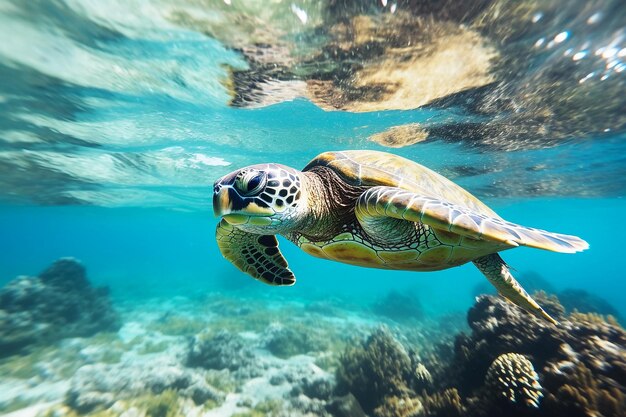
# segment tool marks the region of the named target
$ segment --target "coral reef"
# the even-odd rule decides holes
[[[126,322],[118,333],[100,333],[92,337],[67,339],[45,348],[35,346],[28,354],[0,359],[0,413],[23,409],[39,402],[42,415],[68,416],[150,416],[205,415],[210,408],[209,415],[359,417],[485,417],[499,415],[518,417],[607,417],[626,415],[626,333],[615,320],[595,314],[567,313],[556,297],[538,292],[535,297],[561,322],[557,327],[539,320],[497,296],[480,296],[467,315],[468,328],[461,332],[455,318],[445,317],[435,321],[425,318],[416,323],[396,322],[393,327],[375,327],[375,318],[368,309],[346,310],[340,320],[327,314],[293,314],[308,311],[306,304],[290,302],[281,307],[274,299],[255,300],[254,311],[266,317],[265,324],[256,321],[246,328],[242,323],[223,330],[224,320],[214,313],[228,308],[229,313],[241,311],[240,322],[250,314],[236,307],[236,301],[218,294],[212,304],[205,299],[190,302],[176,299],[176,314],[163,315],[162,303],[131,307],[133,321]],[[328,355],[339,358],[325,370],[317,366],[320,358],[328,362]],[[208,328],[202,333],[190,336],[203,320]],[[269,315],[288,319],[267,321]]]
[[[366,417],[365,413],[361,407],[357,399],[352,394],[348,394],[340,397],[335,397],[332,402],[329,403],[326,408],[331,415],[335,417]]]
[[[557,320],[562,320],[566,318],[566,313],[565,309],[560,302],[557,296],[552,294],[552,295],[542,290],[534,292],[533,297],[542,307],[547,313]]]
[[[79,369],[70,381],[70,388],[67,394],[66,405],[80,413],[85,413],[97,409],[109,408],[117,400],[138,397],[147,393],[160,394],[168,390],[176,391],[177,396],[190,398],[197,404],[202,404],[208,401],[218,402],[224,400],[224,394],[208,384],[202,375],[191,370],[183,368],[174,361],[169,360],[157,361],[152,360],[140,361],[136,360],[111,365],[103,364],[86,365]]]
[[[313,351],[321,351],[327,349],[330,343],[313,329],[300,326],[296,327],[286,327],[280,324],[271,324],[264,333],[264,347],[277,357],[284,358]]]
[[[497,415],[547,417],[576,416],[626,416],[626,333],[615,320],[595,314],[575,313],[568,315],[556,296],[540,292],[535,296],[561,323],[556,327],[527,314],[512,304],[497,296],[480,296],[466,317],[472,333],[461,333],[456,336],[451,356],[444,343],[439,351],[422,352],[421,357],[398,342],[385,327],[378,329],[362,344],[348,348],[341,358],[337,371],[337,394],[352,393],[366,413],[377,417],[396,416],[458,416],[481,417]]]
[[[405,349],[391,334],[387,328],[381,327],[371,334],[365,342],[358,346],[348,348],[340,359],[340,365],[337,370],[337,389],[339,393],[352,393],[366,412],[370,412],[379,405],[383,403],[385,396],[403,396],[410,392],[408,381],[410,380],[411,360]]]
[[[214,334],[210,332],[198,335],[190,339],[188,346],[188,350],[185,362],[187,366],[218,370],[225,369],[236,371],[246,368],[250,368],[254,361],[254,354],[244,339],[237,334],[223,330]]]
[[[424,408],[421,401],[417,398],[391,396],[385,398],[382,405],[376,408],[373,413],[375,417],[419,417],[423,415]]]
[[[378,416],[387,416],[396,415],[401,416],[426,415],[427,406],[434,410],[458,410],[461,415],[464,409],[459,398],[448,393],[445,395],[434,393],[431,398],[428,393],[441,386],[437,379],[450,371],[445,365],[451,354],[447,352],[451,349],[440,335],[430,334],[429,342],[424,342],[422,337],[418,337],[419,342],[411,342],[410,346],[424,346],[428,343],[435,344],[418,355],[414,349],[407,350],[392,334],[387,327],[383,326],[372,332],[368,338],[359,344],[347,347],[340,359],[336,371],[337,383],[336,392],[339,396],[348,392],[354,396],[365,412]],[[420,331],[430,332],[425,328]],[[434,375],[430,369],[436,370]]]
[[[468,311],[468,320],[472,333],[470,337],[460,336],[456,342],[456,357],[460,365],[470,363],[473,369],[486,370],[493,360],[502,353],[514,352],[527,355],[540,371],[547,365],[563,360],[572,360],[572,356],[608,376],[626,364],[626,356],[623,356],[626,343],[626,334],[622,328],[597,316],[578,314],[562,317],[560,325],[554,326],[544,323],[520,312],[517,308],[504,300],[493,296],[478,297],[476,304]],[[478,376],[468,377],[462,380],[477,382],[472,385],[479,385]],[[601,367],[597,365],[598,360],[609,362]],[[607,349],[608,345],[614,346],[614,349]]]
[[[423,363],[418,363],[413,373],[413,385],[416,390],[428,388],[432,384],[433,380],[432,376],[430,372]]]
[[[313,374],[311,375],[306,375],[295,378],[297,382],[292,390],[291,394],[296,395],[303,394],[309,398],[323,400],[327,400],[332,397],[334,386],[334,379],[327,376]]]
[[[584,364],[578,363],[574,367],[566,365],[557,370],[548,370],[551,374],[546,380],[552,389],[543,401],[543,406],[546,415],[563,416],[588,416],[592,415],[609,416],[626,416],[626,395],[623,387],[602,385]]]
[[[277,392],[270,398],[282,398],[283,402],[281,416],[296,416],[305,415],[328,416],[327,408],[333,403],[338,406],[338,402],[333,398],[335,382],[333,375],[326,372],[314,365],[311,356],[301,355],[285,359],[280,359],[273,356],[266,357],[267,361],[264,365],[269,370],[260,378],[265,381],[257,386],[256,391],[264,391],[263,385],[268,382],[271,386],[270,390]]]
[[[485,381],[485,385],[492,394],[500,399],[512,403],[523,403],[535,407],[539,407],[539,401],[542,396],[542,388],[538,381],[538,376],[531,362],[522,355],[514,353],[507,353],[497,357],[488,369]]]
[[[440,392],[435,393],[431,395],[422,395],[421,397],[425,411],[424,415],[428,416],[449,417],[457,417],[466,416],[467,410],[456,388],[451,388]]]
[[[8,283],[0,292],[0,356],[14,354],[31,345],[47,343],[67,337],[86,337],[101,331],[116,331],[120,326],[119,318],[113,308],[106,288],[93,288],[88,281],[84,266],[71,257],[57,260],[37,277],[21,276]]]
[[[455,346],[455,356],[449,367],[448,378],[444,385],[457,387],[468,410],[467,415],[485,415],[501,413],[516,415],[560,416],[623,415],[626,411],[626,331],[615,322],[598,315],[582,314],[561,315],[559,326],[552,326],[522,312],[516,307],[500,298],[492,296],[481,296],[468,313],[468,322],[472,331],[471,335],[458,335]],[[517,359],[523,354],[535,365],[541,384],[544,388],[544,399],[536,410],[520,409],[519,403],[506,405],[492,401],[494,388],[492,364],[500,355],[514,353]],[[532,405],[536,404],[537,391],[529,396],[525,392],[523,396]],[[563,312],[563,307],[558,305],[558,299],[550,297],[553,309]],[[487,378],[488,383],[483,386],[481,379],[490,372],[492,376]],[[534,378],[531,373],[526,379],[531,385]],[[519,371],[531,368],[518,364]]]

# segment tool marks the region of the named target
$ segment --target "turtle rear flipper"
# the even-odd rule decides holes
[[[575,236],[554,233],[542,230],[527,227],[508,222],[500,218],[478,213],[468,208],[437,198],[424,196],[395,187],[378,186],[369,189],[358,200],[356,210],[357,216],[361,222],[367,222],[368,218],[388,217],[426,224],[435,228],[478,239],[502,243],[511,247],[526,246],[558,252],[573,253],[587,249],[589,246],[587,242]]]
[[[226,221],[222,219],[217,227],[216,236],[218,246],[223,256],[241,270],[256,279],[271,285],[293,285],[295,281],[295,276],[289,268],[287,262],[278,248],[278,241],[274,235],[259,235],[245,232],[233,226]]]
[[[509,268],[499,255],[494,253],[474,260],[473,262],[476,266],[496,288],[499,294],[523,309],[538,317],[542,318],[556,325],[559,323],[553,318],[527,293],[510,272]]]

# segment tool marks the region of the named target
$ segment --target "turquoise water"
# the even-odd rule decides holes
[[[209,211],[185,212],[154,208],[37,207],[26,207],[4,207],[0,213],[2,227],[8,238],[3,253],[4,260],[0,270],[4,282],[18,275],[35,275],[46,267],[51,261],[64,256],[73,256],[84,262],[92,279],[99,284],[109,285],[115,298],[126,299],[160,296],[182,296],[227,289],[255,293],[278,294],[282,297],[300,299],[340,296],[368,305],[379,296],[393,289],[414,292],[433,315],[465,311],[473,302],[475,286],[487,282],[472,264],[439,272],[422,273],[365,269],[313,258],[300,251],[290,242],[280,239],[281,248],[297,278],[296,286],[285,288],[270,287],[255,281],[237,270],[221,257],[214,239],[216,221]],[[560,199],[536,198],[523,201],[508,199],[486,199],[504,218],[546,229],[579,234],[591,244],[591,250],[576,255],[558,254],[525,248],[505,252],[503,256],[523,282],[524,273],[537,272],[556,289],[582,288],[605,299],[625,314],[623,296],[626,289],[616,247],[609,237],[626,229],[612,219],[624,212],[625,206],[623,199]]]
[[[366,269],[312,258],[280,236],[280,247],[297,279],[294,287],[271,287],[253,280],[222,258],[214,237],[218,220],[212,212],[213,182],[221,176],[250,164],[274,162],[301,169],[318,154],[330,150],[366,149],[391,152],[423,164],[466,188],[510,222],[583,237],[591,249],[571,255],[521,247],[501,254],[521,283],[532,292],[543,289],[557,295],[576,288],[611,305],[623,326],[626,315],[626,284],[621,247],[626,209],[626,28],[626,8],[622,2],[527,2],[487,1],[469,5],[455,1],[440,7],[428,2],[333,2],[143,1],[60,0],[56,1],[0,1],[0,195],[0,288],[21,275],[36,277],[58,258],[73,257],[84,265],[91,285],[109,287],[112,308],[120,314],[120,324],[105,336],[77,334],[39,342],[0,354],[1,414],[42,415],[50,406],[62,415],[87,414],[101,410],[117,415],[147,395],[161,395],[163,389],[132,392],[130,399],[110,388],[118,408],[105,401],[81,409],[68,393],[90,370],[81,366],[119,363],[87,352],[115,352],[127,366],[144,363],[135,354],[149,343],[166,343],[167,360],[180,357],[189,337],[222,329],[238,334],[259,349],[266,371],[339,357],[348,337],[362,338],[383,322],[408,349],[429,353],[440,340],[451,346],[457,330],[468,331],[465,316],[480,293],[496,293],[472,263],[443,271],[423,273]],[[213,383],[223,393],[167,415],[232,415],[249,412],[264,401],[283,401],[282,412],[254,409],[264,415],[337,415],[330,405],[342,389],[305,406],[271,391],[255,391],[253,378],[231,370],[214,375],[201,377],[227,380],[236,385]],[[303,352],[289,363],[258,340],[270,337],[278,320],[309,333],[344,334],[328,346]],[[394,291],[410,296],[423,312],[418,324],[373,314],[373,306]],[[174,336],[155,326],[172,317],[190,319],[195,327]],[[9,340],[13,323],[0,313],[0,333]],[[191,396],[179,386],[168,384],[182,405]],[[336,361],[318,371],[334,381]],[[311,313],[306,306],[329,303],[334,309]],[[390,144],[375,138],[387,131],[401,143]],[[408,136],[390,129],[409,126]],[[367,415],[379,415],[362,403]],[[193,367],[175,362],[186,373]],[[166,415],[144,411],[132,415]],[[19,395],[6,387],[22,387]]]

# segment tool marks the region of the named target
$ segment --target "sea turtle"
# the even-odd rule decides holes
[[[425,271],[442,270],[472,261],[505,298],[534,314],[556,324],[555,320],[540,307],[515,279],[498,252],[519,246],[526,246],[559,252],[574,253],[588,248],[588,244],[580,238],[522,226],[504,220],[491,209],[467,191],[444,177],[417,163],[389,153],[365,150],[324,152],[315,158],[301,171],[275,163],[247,166],[217,180],[214,185],[213,203],[215,214],[223,217],[217,227],[216,238],[222,255],[244,272],[259,280],[272,285],[293,285],[296,279],[278,248],[277,234],[284,236],[308,254],[321,258],[360,266],[396,270]]]

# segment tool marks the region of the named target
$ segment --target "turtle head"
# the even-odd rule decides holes
[[[252,233],[263,234],[275,234],[290,229],[301,213],[304,203],[301,177],[302,173],[292,168],[283,165],[270,163],[266,164],[249,166],[230,173],[219,179],[214,183],[213,200],[214,212],[216,216],[222,216],[229,223],[241,229]]]

